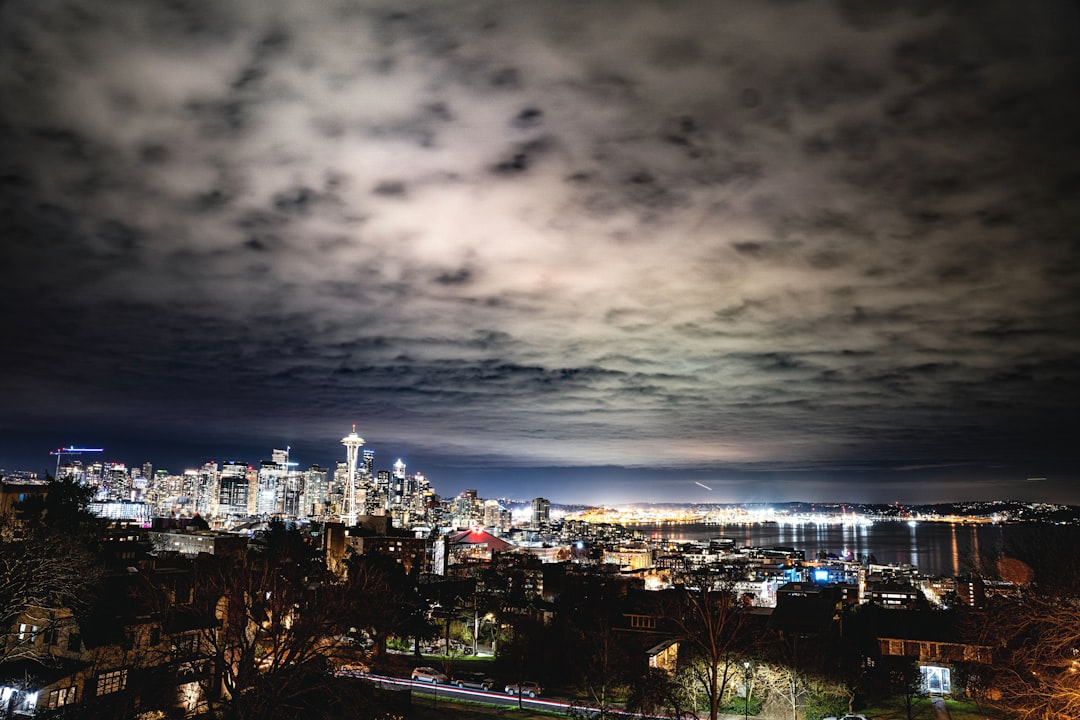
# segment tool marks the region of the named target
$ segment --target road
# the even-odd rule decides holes
[[[379,675],[344,672],[338,674],[360,678],[384,687],[408,687],[414,693],[444,698],[482,703],[510,708],[519,708],[565,714],[585,718],[599,717],[602,709],[556,699],[519,697],[501,692],[462,688],[446,684],[434,684],[426,682]],[[628,718],[648,718],[652,716],[628,713],[609,708],[607,712],[607,718],[622,715]],[[655,716],[661,718],[666,716]]]

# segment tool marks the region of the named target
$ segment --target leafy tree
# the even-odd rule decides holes
[[[16,505],[16,517],[23,528],[30,533],[56,533],[92,544],[97,542],[108,522],[90,513],[87,508],[94,495],[94,489],[68,478],[58,480],[50,478],[44,493],[32,493]]]
[[[905,715],[908,720],[913,720],[916,713],[917,701],[922,695],[922,678],[919,668],[914,660],[909,658],[890,658],[887,669],[889,674],[890,688],[893,695],[900,696],[904,702]],[[886,659],[882,659],[885,664]]]

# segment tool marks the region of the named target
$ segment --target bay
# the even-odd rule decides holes
[[[922,574],[933,576],[955,576],[981,571],[986,558],[996,556],[1007,544],[1010,534],[1016,532],[1017,525],[984,523],[970,524],[924,521],[911,526],[907,522],[881,521],[866,525],[801,523],[742,523],[721,525],[686,523],[665,523],[630,525],[628,529],[642,532],[645,537],[655,539],[702,541],[717,537],[731,538],[737,547],[791,547],[803,551],[809,561],[820,554],[847,555],[858,561],[873,561],[879,564],[908,564],[916,566]]]

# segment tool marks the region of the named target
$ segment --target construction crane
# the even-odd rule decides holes
[[[98,453],[103,452],[103,448],[83,448],[71,446],[72,447],[63,447],[49,453],[57,457],[56,472],[53,479],[58,479],[62,456],[66,456],[79,455],[85,453]]]

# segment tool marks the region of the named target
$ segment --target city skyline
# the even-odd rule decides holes
[[[1080,11],[1071,3],[895,3],[552,2],[539,5],[351,2],[146,5],[134,2],[66,1],[0,8],[0,306],[5,344],[0,359],[0,468],[50,470],[49,451],[67,443],[103,447],[118,460],[194,466],[211,458],[254,462],[287,445],[307,464],[343,460],[340,439],[351,425],[384,457],[401,457],[439,488],[587,503],[812,501],[920,502],[995,498],[1080,503],[1074,416],[1080,400],[1080,247],[1077,242],[1080,147]]]

